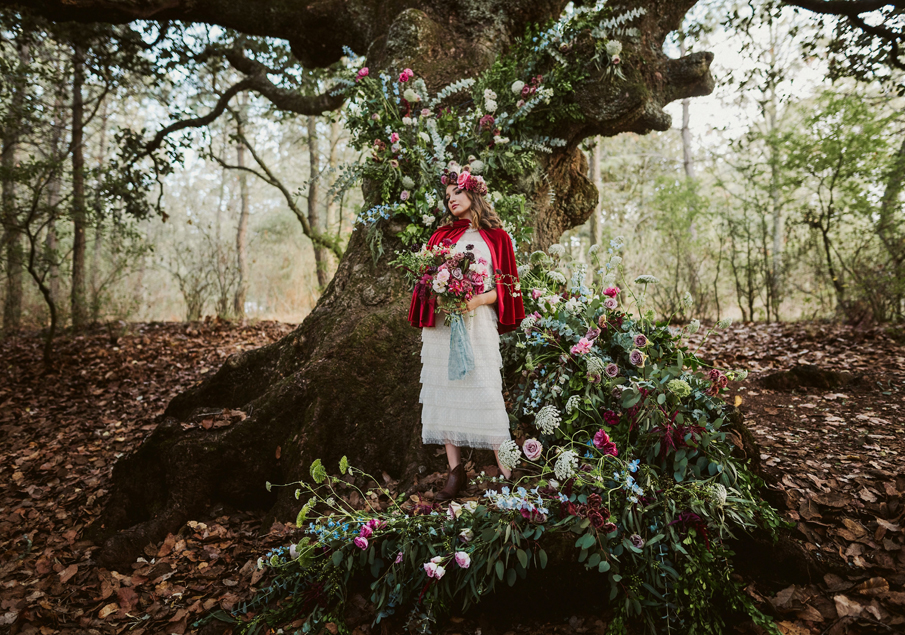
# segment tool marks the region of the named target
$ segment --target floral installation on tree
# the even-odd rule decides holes
[[[466,165],[475,179],[496,184],[487,198],[518,245],[527,240],[529,203],[514,185],[518,177],[537,168],[537,154],[567,143],[544,133],[561,121],[582,120],[579,107],[570,101],[574,85],[588,78],[595,69],[621,79],[622,40],[640,38],[638,30],[627,25],[645,13],[640,7],[617,15],[601,1],[591,6],[578,8],[541,30],[533,29],[504,56],[478,77],[458,79],[431,96],[423,79],[407,67],[396,74],[374,73],[366,66],[340,80],[333,94],[345,94],[349,99],[346,122],[354,148],[370,152],[364,163],[345,166],[330,195],[336,197],[365,177],[378,185],[380,202],[360,212],[356,222],[373,228],[378,220],[404,216],[409,222],[399,235],[406,245],[425,242],[442,218],[444,190],[436,177],[451,166]],[[573,43],[580,34],[591,34],[593,50],[573,51]],[[350,49],[345,51],[352,60],[358,59]]]
[[[741,532],[759,529],[774,535],[782,519],[756,493],[763,483],[733,453],[727,434],[729,408],[721,396],[730,382],[745,379],[746,371],[707,368],[683,342],[684,336],[701,328],[698,322],[674,328],[645,307],[646,290],[657,279],[643,275],[627,281],[621,267],[622,240],[612,240],[604,264],[596,247],[588,255],[599,267],[600,291],[585,283],[587,264],[565,262],[562,244],[534,254],[519,268],[527,315],[518,331],[503,336],[512,400],[510,408],[517,417],[513,438],[499,448],[500,461],[522,475],[516,484],[485,492],[478,500],[445,506],[396,498],[375,479],[368,493],[356,488],[350,475],[367,476],[340,461],[340,476],[330,476],[318,459],[311,467],[312,483],[297,482],[296,497],[308,497],[296,521],[309,534],[300,543],[272,552],[258,564],[271,570],[274,582],[252,602],[233,613],[245,632],[295,621],[300,633],[315,632],[329,622],[341,624],[349,584],[368,582],[376,623],[404,610],[408,626],[426,634],[439,617],[455,608],[468,609],[504,582],[510,586],[548,564],[548,550],[556,540],[568,540],[578,564],[601,575],[601,587],[615,613],[608,633],[623,633],[630,624],[652,633],[722,633],[727,613],[745,614],[770,632],[778,633],[768,617],[760,613],[732,575],[731,550],[725,541]],[[371,503],[370,513],[352,508],[346,501],[350,487]]]

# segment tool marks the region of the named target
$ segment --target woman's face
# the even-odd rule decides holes
[[[446,196],[447,206],[452,214],[459,219],[471,219],[472,215],[471,202],[465,191],[459,188],[454,184],[447,185]]]

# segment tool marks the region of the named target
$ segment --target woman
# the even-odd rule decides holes
[[[494,449],[503,478],[510,479],[510,470],[499,464],[498,446],[510,438],[509,421],[503,398],[501,373],[502,359],[499,348],[499,334],[516,329],[524,317],[524,309],[519,291],[515,257],[512,240],[485,199],[487,188],[482,178],[471,175],[466,166],[461,173],[451,172],[446,178],[445,206],[451,217],[432,236],[428,244],[433,246],[448,238],[463,252],[470,246],[476,256],[485,258],[495,275],[495,283],[467,302],[465,322],[474,352],[474,368],[461,380],[448,379],[448,364],[450,349],[450,329],[441,318],[437,318],[434,298],[424,301],[413,293],[409,317],[411,325],[422,328],[422,442],[445,444],[449,467],[446,486],[434,497],[438,501],[452,500],[466,484],[467,477],[461,461],[460,446]]]

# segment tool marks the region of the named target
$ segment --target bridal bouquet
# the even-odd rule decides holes
[[[456,245],[449,239],[445,239],[433,247],[425,245],[417,252],[400,255],[393,263],[405,269],[408,280],[414,283],[415,292],[425,301],[432,297],[436,299],[437,310],[445,313],[444,322],[451,327],[449,370],[449,380],[463,379],[474,367],[474,358],[470,340],[466,331],[463,318],[467,301],[475,296],[485,292],[490,278],[490,271],[487,261],[474,253],[472,245],[466,245],[465,251],[458,251]]]

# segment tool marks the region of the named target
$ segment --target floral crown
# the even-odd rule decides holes
[[[465,165],[457,175],[456,170],[444,169],[444,173],[441,177],[441,181],[444,185],[448,185],[454,182],[459,189],[470,191],[483,196],[487,194],[488,189],[483,177],[479,175],[475,176],[471,174],[469,168]]]

